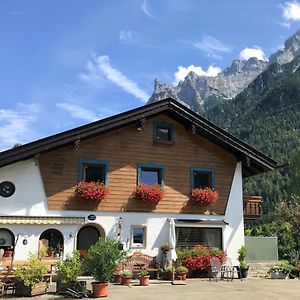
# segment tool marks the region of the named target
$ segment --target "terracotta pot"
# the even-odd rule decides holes
[[[148,286],[149,284],[149,277],[151,276],[146,276],[142,277],[139,277],[141,287],[142,286]]]
[[[95,298],[103,297],[107,297],[108,295],[108,282],[102,283],[96,282],[92,282],[93,296]]]
[[[48,256],[49,257],[54,258],[55,254],[55,252],[56,251],[53,250],[49,251]]]
[[[122,285],[126,285],[129,286],[131,282],[131,277],[121,277],[121,283]]]
[[[121,284],[122,279],[121,275],[119,275],[115,274],[114,277],[114,282],[120,284]]]
[[[187,273],[182,273],[178,275],[179,279],[182,280],[186,280]]]
[[[12,257],[13,253],[13,251],[11,250],[6,250],[4,256],[5,257]]]

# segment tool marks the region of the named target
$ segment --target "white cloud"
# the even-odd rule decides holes
[[[125,44],[125,43],[129,43],[133,41],[134,39],[134,33],[132,31],[128,30],[129,31],[121,30],[120,33],[120,41]]]
[[[285,20],[290,22],[295,21],[299,21],[300,19],[300,3],[296,2],[298,1],[294,1],[292,2],[286,2],[281,6],[282,12],[282,16]],[[283,23],[287,25],[289,23]]]
[[[10,109],[0,109],[0,149],[6,149],[12,147],[16,143],[25,143],[37,137],[35,130],[32,125],[37,119],[38,115],[41,110],[40,105],[36,103],[32,104],[28,104],[18,103],[14,110]]]
[[[63,109],[67,111],[71,114],[72,117],[84,120],[90,122],[98,120],[100,118],[92,111],[75,104],[65,103],[67,102],[60,102],[62,103],[57,103],[56,106]]]
[[[153,16],[150,10],[149,11],[148,2],[147,0],[144,0],[142,4],[141,3],[141,8],[144,13],[149,17],[153,17]]]
[[[242,60],[247,60],[252,57],[255,57],[260,60],[266,61],[268,60],[265,54],[261,48],[257,46],[256,46],[252,48],[247,47],[242,50],[239,55],[239,58]]]
[[[178,66],[178,71],[174,73],[175,78],[174,85],[178,84],[179,81],[184,80],[188,73],[192,71],[196,73],[197,75],[202,76],[207,76],[212,77],[217,76],[217,74],[221,72],[221,68],[213,66],[209,66],[206,72],[200,66],[189,65],[188,67]]]
[[[128,78],[120,71],[112,67],[110,63],[110,58],[106,55],[96,57],[94,56],[92,61],[88,61],[87,66],[88,74],[79,74],[80,79],[95,86],[96,86],[99,81],[100,85],[103,77],[103,76],[107,79],[120,87],[128,93],[133,95],[144,102],[148,100],[150,96],[143,90],[137,85],[137,83]]]
[[[219,40],[209,35],[204,35],[201,40],[201,41],[194,42],[193,46],[201,50],[207,54],[207,55],[217,59],[221,59],[222,58],[221,53],[227,53],[231,51],[230,47],[224,44]]]

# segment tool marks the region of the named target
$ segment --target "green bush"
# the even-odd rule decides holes
[[[95,245],[91,246],[88,252],[88,258],[89,256],[88,262],[89,270],[92,274],[100,283],[104,283],[108,281],[112,278],[113,274],[116,270],[121,261],[126,257],[126,251],[120,249],[120,244],[119,242],[109,238],[105,239],[101,238]]]
[[[80,258],[80,254],[79,251],[74,251],[72,256],[67,256],[65,260],[57,262],[56,266],[58,270],[58,273],[60,277],[62,283],[73,282],[75,282],[78,276],[80,276],[84,273],[84,269],[82,261]]]
[[[47,267],[39,260],[37,255],[33,254],[29,254],[29,260],[28,264],[21,267],[19,267],[15,270],[14,274],[17,280],[23,283],[26,287],[32,286],[36,283],[37,283],[42,281],[44,276],[47,271]]]

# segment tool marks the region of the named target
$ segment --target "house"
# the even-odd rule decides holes
[[[213,124],[173,99],[167,99],[98,121],[11,149],[0,153],[0,247],[5,250],[14,245],[15,259],[21,260],[27,258],[29,252],[38,252],[42,255],[47,255],[47,249],[54,247],[57,256],[70,254],[75,249],[79,249],[83,255],[92,244],[100,237],[111,237],[119,240],[125,249],[132,252],[138,250],[150,255],[157,255],[161,244],[168,241],[169,219],[174,219],[176,224],[177,246],[191,246],[197,244],[220,247],[234,260],[237,255],[237,251],[244,243],[243,197],[242,179],[253,175],[272,170],[276,167],[276,162]],[[92,180],[104,182],[111,192],[106,200],[99,203],[79,201],[74,195],[75,186],[80,180],[87,181]],[[155,206],[132,198],[131,196],[138,183],[162,185],[166,197]],[[219,200],[209,206],[201,206],[190,199],[191,190],[197,187],[210,187],[219,192]]]

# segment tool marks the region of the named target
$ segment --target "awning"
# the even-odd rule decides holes
[[[189,225],[195,224],[193,225],[201,224],[218,225],[229,225],[229,223],[224,220],[225,219],[219,220],[206,218],[204,219],[175,219],[175,225]]]
[[[77,225],[84,224],[85,222],[85,218],[83,217],[46,217],[40,216],[36,217],[30,216],[0,216],[0,224],[22,224],[33,225],[37,224],[64,225]]]

